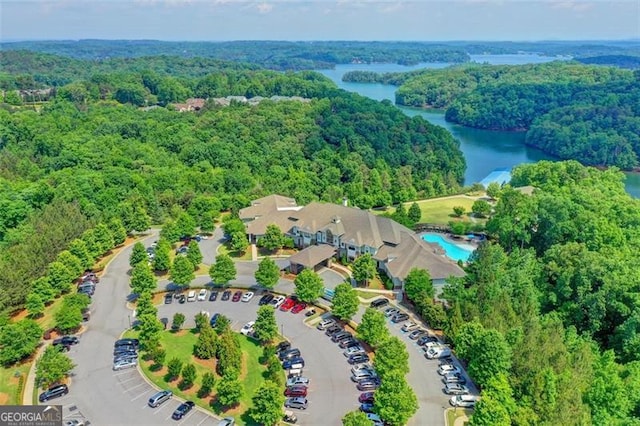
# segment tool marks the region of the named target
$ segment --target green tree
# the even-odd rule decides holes
[[[153,262],[153,268],[155,271],[164,272],[169,271],[171,267],[171,260],[170,256],[171,246],[169,242],[165,239],[161,238],[158,243],[155,249],[155,254]]]
[[[195,234],[196,222],[194,218],[189,214],[183,211],[178,217],[175,223],[175,225],[180,237],[190,237]]]
[[[240,401],[243,395],[243,388],[242,384],[237,377],[237,375],[227,374],[222,377],[217,387],[217,397],[218,401],[222,406],[229,407],[236,406]]]
[[[40,295],[32,291],[32,292],[28,294],[26,299],[25,306],[29,314],[32,318],[36,318],[42,315],[45,309],[45,305]]]
[[[473,355],[474,349],[477,345],[485,331],[483,326],[479,321],[476,320],[467,322],[461,325],[454,337],[455,348],[458,356],[466,360],[470,360]]]
[[[199,266],[203,259],[203,256],[200,250],[199,244],[195,240],[191,240],[188,246],[188,249],[186,257],[189,259],[194,266],[194,270],[197,270]]]
[[[134,266],[131,275],[131,280],[130,284],[133,294],[141,294],[145,292],[151,292],[157,289],[157,280],[150,268],[147,262],[140,262]]]
[[[226,316],[222,315],[221,314],[216,322],[215,330],[216,332],[219,336],[230,330],[230,325],[231,325],[230,321]]]
[[[466,211],[465,207],[463,206],[454,206],[453,208],[454,216],[456,217],[460,217],[464,215]]]
[[[274,224],[269,224],[266,229],[265,234],[258,240],[257,245],[266,249],[270,251],[274,251],[283,247],[285,240],[285,236],[278,226]]]
[[[372,423],[364,412],[358,410],[352,411],[347,413],[342,419],[342,426],[371,426]]]
[[[182,369],[182,380],[178,387],[182,390],[185,390],[191,388],[195,382],[196,378],[197,378],[197,374],[195,366],[191,363],[187,363]]]
[[[301,301],[308,303],[315,301],[323,293],[323,282],[319,275],[310,269],[305,269],[295,278],[294,282],[296,289],[295,293]]]
[[[237,334],[228,329],[220,335],[217,346],[217,356],[218,360],[217,367],[219,374],[223,375],[227,375],[229,371],[239,371],[242,364],[242,353]]]
[[[133,269],[137,265],[142,262],[148,262],[148,256],[145,246],[140,242],[136,242],[133,247],[130,256],[129,260],[129,264]]]
[[[59,382],[67,376],[75,366],[70,358],[66,354],[62,353],[62,347],[51,345],[47,346],[43,354],[36,362],[36,383],[42,387],[46,388],[55,383]]]
[[[194,355],[200,359],[210,359],[216,357],[217,347],[217,336],[212,327],[208,323],[205,327],[201,328],[200,333],[196,342],[194,346]]]
[[[374,260],[369,253],[365,253],[357,258],[354,262],[352,268],[353,274],[353,278],[359,283],[364,283],[365,286],[367,286],[369,281],[375,277],[377,272],[376,265]]]
[[[179,377],[183,367],[183,361],[178,358],[172,358],[167,365],[167,374],[164,381],[171,381],[175,380]]]
[[[487,201],[483,200],[477,200],[473,203],[472,207],[472,211],[476,216],[481,217],[486,217],[490,215],[492,207],[491,206]]]
[[[227,254],[221,254],[216,257],[216,262],[210,267],[209,274],[214,284],[219,285],[225,286],[232,280],[236,279],[236,270],[235,265],[233,261]]]
[[[415,302],[423,295],[433,299],[435,292],[429,272],[424,269],[412,268],[404,281],[404,289],[408,298]]]
[[[215,384],[215,376],[212,372],[207,372],[203,374],[201,386],[198,392],[197,396],[200,398],[204,398],[208,396],[212,391]]]
[[[500,185],[496,182],[493,182],[489,183],[486,189],[486,193],[491,199],[495,199],[499,197],[501,189]]]
[[[172,329],[175,330],[179,330],[182,326],[184,323],[186,319],[185,315],[179,312],[174,314],[172,322]]]
[[[113,242],[115,247],[122,245],[126,241],[127,233],[122,221],[120,218],[114,217],[109,221],[108,226],[113,238]]]
[[[77,257],[67,250],[63,250],[65,251],[60,252],[56,259],[56,261],[61,263],[65,265],[74,277],[78,276],[83,273],[84,268],[81,260]]]
[[[177,225],[175,221],[171,220],[167,220],[163,226],[160,232],[160,237],[170,243],[174,243],[180,240],[181,235],[180,230]]]
[[[281,363],[277,356],[274,354],[269,357],[266,364],[267,368],[265,374],[265,379],[276,383],[280,386],[284,385],[284,380]]]
[[[266,288],[270,289],[274,288],[278,281],[280,277],[280,269],[278,265],[273,260],[268,257],[264,257],[260,262],[257,269],[255,273],[255,278],[258,284]]]
[[[224,232],[226,237],[230,239],[233,234],[238,232],[245,233],[245,226],[243,222],[239,218],[231,216],[227,216],[229,217],[224,220],[223,226]]]
[[[271,342],[278,334],[278,329],[275,317],[275,311],[273,307],[268,305],[263,305],[258,308],[256,320],[254,326],[254,336],[259,340],[263,342]]]
[[[56,292],[51,285],[47,276],[44,276],[34,280],[31,286],[31,292],[38,295],[45,304],[50,302],[56,297]]]
[[[164,328],[163,324],[158,319],[155,315],[149,314],[138,316],[138,321],[137,328],[139,332],[139,338],[142,349],[150,351],[156,348],[159,344],[160,334]]]
[[[123,225],[128,233],[135,231],[136,232],[142,232],[149,229],[151,220],[141,199],[136,199],[136,200],[125,202],[120,205],[120,216],[122,219]]]
[[[419,206],[416,202],[413,202],[408,211],[407,214],[408,219],[414,224],[419,222],[422,216],[422,214],[421,210]]]
[[[229,245],[230,245],[231,250],[241,252],[245,251],[249,243],[246,235],[244,231],[234,232],[231,236]]]
[[[136,302],[136,315],[139,316],[146,314],[150,314],[156,317],[158,311],[156,307],[153,303],[153,297],[150,291],[145,291],[138,295]]]
[[[619,367],[615,361],[615,355],[611,350],[603,352],[594,363],[594,377],[589,388],[585,391],[584,398],[592,411],[593,424],[615,424],[626,418],[631,406],[629,398],[625,388],[625,384],[619,374]]]
[[[3,325],[0,330],[0,364],[7,367],[22,359],[31,355],[36,349],[42,336],[43,330],[36,322],[30,319],[24,319],[14,323]]]
[[[60,332],[65,333],[71,332],[77,330],[81,325],[83,318],[81,309],[71,304],[63,302],[60,308],[55,314],[55,321],[56,327]]]
[[[75,278],[72,272],[62,263],[57,261],[49,264],[48,271],[49,282],[54,289],[56,290],[57,294],[65,293],[69,292],[71,288],[71,284]]]
[[[196,314],[194,319],[196,328],[197,331],[201,331],[204,327],[210,326],[209,322],[209,318],[205,313],[201,312],[200,312]]]
[[[166,357],[166,350],[158,345],[151,353],[152,358],[156,366],[161,366],[164,364]]]
[[[409,365],[408,363],[409,355],[403,342],[395,336],[392,336],[379,346],[376,352],[374,363],[375,370],[384,382],[389,375],[394,372],[398,372],[403,375],[409,373]]]
[[[88,249],[86,244],[84,240],[80,239],[74,239],[69,246],[69,251],[80,260],[84,269],[88,269],[92,267],[94,259]]]
[[[84,242],[91,257],[92,261],[100,257],[103,253],[96,239],[95,230],[93,229],[87,229],[82,235],[82,241]]]
[[[410,418],[414,415],[418,408],[417,398],[414,392],[408,384],[402,372],[397,370],[388,373],[383,379],[379,388],[375,394],[374,409],[380,416],[385,423],[398,426],[405,425]]]
[[[383,313],[373,308],[367,308],[363,315],[361,323],[358,325],[357,332],[359,338],[374,347],[376,347],[384,343],[390,336],[389,331],[386,325],[386,319]]]
[[[211,212],[205,212],[200,219],[200,230],[205,233],[212,233],[215,229],[215,217],[213,213]]]
[[[181,286],[187,286],[195,279],[194,268],[193,264],[186,257],[182,256],[177,256],[174,260],[170,272],[170,279],[175,283]]]
[[[100,255],[101,255],[112,249],[114,246],[114,241],[111,232],[107,226],[103,223],[98,223],[94,229],[95,233],[95,240],[96,244],[100,249]]]
[[[283,416],[283,411],[282,407],[285,401],[285,399],[280,388],[277,384],[270,381],[265,381],[257,390],[252,399],[253,403],[253,407],[249,410],[249,415],[254,422],[269,426],[278,424]]]
[[[348,283],[341,283],[335,287],[334,294],[332,301],[332,311],[333,315],[342,320],[348,320],[352,318],[358,310],[359,304],[358,296],[356,290]]]
[[[468,372],[475,382],[482,387],[486,385],[492,377],[502,373],[506,374],[511,367],[511,349],[502,334],[494,329],[489,329],[479,336],[478,341],[473,345],[468,367]]]
[[[472,416],[469,423],[470,426],[508,426],[512,424],[510,416],[506,408],[498,401],[490,396],[483,396],[476,405]]]

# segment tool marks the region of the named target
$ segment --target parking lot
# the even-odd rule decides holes
[[[304,376],[310,379],[308,398],[309,404],[307,410],[293,410],[298,417],[298,424],[317,425],[341,424],[341,418],[348,412],[358,408],[358,392],[354,384],[350,379],[350,367],[340,348],[320,331],[304,323],[305,318],[304,313],[294,314],[277,310],[276,319],[281,331],[294,347],[299,348],[305,361]],[[226,301],[200,301],[182,304],[175,302],[159,307],[158,314],[160,318],[165,317],[170,321],[175,313],[180,312],[186,315],[185,329],[195,326],[194,316],[204,309],[211,314],[219,313],[231,319],[232,329],[239,331],[246,322],[255,320],[260,295],[256,295],[249,303]]]

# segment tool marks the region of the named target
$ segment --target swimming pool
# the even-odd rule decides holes
[[[425,233],[422,237],[425,241],[438,244],[445,250],[446,256],[455,261],[461,260],[464,262],[468,261],[468,260],[472,252],[473,251],[468,249],[454,243],[446,239],[442,235],[431,233]]]

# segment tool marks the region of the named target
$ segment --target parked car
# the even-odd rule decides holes
[[[446,394],[455,395],[464,395],[469,393],[469,390],[465,385],[457,383],[449,383],[445,385],[444,391]]]
[[[363,370],[369,369],[373,370],[373,366],[369,363],[367,362],[363,362],[365,363],[355,364],[351,367],[351,370],[352,374],[356,374],[358,371]]]
[[[359,346],[352,346],[343,351],[343,355],[348,358],[349,357],[353,355],[362,353],[366,353],[366,351],[362,347],[358,345]]]
[[[427,333],[427,331],[423,329],[412,330],[408,335],[408,338],[412,340],[416,340]]]
[[[74,345],[78,344],[80,341],[78,337],[76,336],[65,335],[53,341],[53,344]]]
[[[437,359],[441,358],[450,357],[451,355],[451,349],[445,346],[437,346],[428,349],[425,354],[425,357],[429,359]]]
[[[372,369],[364,369],[352,374],[351,376],[351,380],[356,383],[366,379],[377,379],[378,377],[376,372]]]
[[[63,384],[59,384],[50,387],[39,395],[39,402],[45,402],[51,399],[60,397],[66,395],[69,391],[67,385]]]
[[[67,419],[69,420],[65,420],[63,424],[65,426],[85,426],[88,424],[82,419]]]
[[[241,334],[245,335],[245,336],[253,333],[254,331],[254,327],[255,321],[250,321],[242,327],[241,331],[240,329]]]
[[[300,376],[296,376],[294,377],[288,378],[286,383],[286,387],[299,385],[308,386],[310,382],[308,378]]]
[[[113,370],[116,371],[122,370],[124,369],[133,368],[137,366],[137,358],[126,358],[118,360],[113,364]]]
[[[341,331],[332,335],[332,341],[337,343],[343,340],[348,339],[353,337],[354,336],[350,333],[346,331]]]
[[[357,354],[350,356],[347,361],[351,364],[356,364],[369,361],[369,357],[367,354],[359,353],[361,354]]]
[[[179,296],[178,300],[180,304],[184,304],[186,301],[186,296],[183,294]]]
[[[335,320],[328,318],[330,319],[324,319],[320,321],[316,328],[319,330],[324,330],[335,324]]]
[[[114,355],[113,362],[114,365],[123,362],[128,362],[134,360],[137,362],[137,354],[125,353],[127,354],[123,354],[115,356]]]
[[[245,302],[249,302],[254,296],[254,293],[250,291],[246,292],[242,295],[241,301],[247,303]]]
[[[351,347],[360,346],[361,346],[360,342],[354,337],[352,337],[347,339],[341,340],[338,344],[338,346],[343,349],[347,349]]]
[[[179,405],[175,410],[172,415],[172,419],[176,420],[180,420],[185,416],[194,408],[195,404],[194,402],[190,401],[185,401],[185,402]]]
[[[303,358],[298,356],[293,358],[285,359],[283,362],[283,369],[288,369],[303,368],[305,364],[305,363]]]
[[[370,307],[373,308],[378,309],[388,305],[389,304],[389,300],[385,298],[380,298],[376,299],[370,303]]]
[[[296,303],[296,299],[292,296],[288,297],[287,297],[280,307],[280,311],[289,311]]]
[[[221,300],[224,301],[226,301],[230,299],[232,292],[229,290],[225,290],[223,293]]]
[[[390,308],[386,308],[383,312],[386,317],[391,317],[401,312],[400,311],[398,308],[392,307],[388,307]]]
[[[284,413],[283,420],[284,422],[294,424],[297,422],[297,418],[293,413],[292,411],[288,410],[287,409]]]
[[[277,353],[281,353],[290,349],[291,347],[291,343],[287,341],[282,341],[277,345],[276,350]]]
[[[473,408],[479,399],[479,397],[472,395],[456,395],[451,397],[449,401],[450,405],[457,407]]]
[[[359,391],[371,391],[376,390],[379,386],[379,381],[372,380],[366,379],[368,380],[359,381],[356,386]]]
[[[306,397],[307,395],[307,387],[303,385],[293,385],[295,386],[290,386],[285,389],[284,395],[288,397]]]
[[[302,302],[297,302],[291,310],[292,315],[293,314],[297,314],[306,309],[307,305],[306,303]]]
[[[391,318],[391,320],[393,323],[397,323],[408,320],[409,319],[409,315],[405,313],[399,313],[397,314]]]
[[[325,334],[328,336],[332,336],[342,331],[343,331],[343,327],[337,324],[334,324],[330,326],[325,330]]]
[[[310,317],[316,314],[316,309],[314,308],[310,308],[305,314],[306,317]]]
[[[373,403],[365,402],[366,403],[361,403],[359,410],[365,413],[371,413],[374,411],[374,407]]]
[[[173,300],[173,295],[169,292],[165,294],[164,299],[164,304],[171,304]]]
[[[190,302],[195,302],[196,300],[196,294],[195,290],[190,290],[188,293],[187,297],[187,301]]]
[[[269,303],[274,297],[274,295],[270,293],[265,293],[260,299],[258,303],[260,305],[264,305],[269,304]]]
[[[442,382],[446,384],[450,383],[465,384],[466,384],[466,379],[459,373],[448,373],[444,375],[443,374]]]
[[[268,303],[276,309],[280,307],[284,302],[285,301],[285,297],[281,295],[277,295],[279,296],[274,296],[274,298]]]
[[[375,393],[373,392],[365,392],[359,395],[358,401],[361,403],[373,403],[374,401],[374,397]]]
[[[218,296],[219,291],[212,290],[209,297],[209,301],[216,301]]]
[[[235,423],[235,419],[232,417],[225,417],[219,422],[217,426],[233,426]]]
[[[409,332],[419,328],[419,326],[416,322],[410,321],[406,323],[401,327],[401,330],[405,332]]]
[[[215,327],[217,323],[217,321],[220,316],[220,314],[219,313],[215,313],[211,316],[210,321],[210,323],[211,327]]]
[[[114,346],[134,346],[136,349],[139,345],[139,340],[134,338],[122,338],[124,339],[120,339],[115,342]]]
[[[374,413],[367,413],[367,418],[372,422],[373,426],[384,426],[384,424],[380,416]]]
[[[197,299],[199,301],[205,301],[207,297],[207,290],[205,289],[201,289],[198,294]]]
[[[115,356],[130,353],[137,355],[137,348],[131,345],[127,346],[122,345],[124,346],[118,346],[114,347],[113,355]]]
[[[428,334],[424,335],[422,335],[422,336],[418,338],[416,343],[421,346],[425,345],[426,343],[433,342],[438,342],[438,340],[435,336]]]
[[[437,371],[439,375],[444,375],[450,373],[456,373],[460,375],[461,371],[457,366],[453,365],[444,365],[439,367],[438,371]]]
[[[236,302],[240,301],[241,298],[243,294],[243,292],[239,290],[235,292],[234,293],[232,298],[232,302]]]
[[[298,357],[302,354],[298,348],[292,348],[294,349],[289,349],[281,352],[279,353],[279,357],[280,361],[284,361],[285,359],[289,359],[293,358]]]
[[[186,254],[188,251],[188,246],[182,246],[177,249],[176,250],[176,255],[186,255]]]
[[[287,398],[285,401],[284,406],[288,408],[292,408],[305,410],[306,409],[308,405],[308,401],[306,398],[302,397],[293,397],[291,398]]]
[[[173,394],[170,390],[163,390],[156,393],[152,396],[150,398],[148,401],[148,405],[153,408],[157,407],[171,398]]]

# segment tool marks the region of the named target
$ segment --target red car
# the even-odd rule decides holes
[[[281,305],[280,310],[283,311],[288,311],[296,304],[296,300],[295,299],[291,297],[287,297],[283,304]]]
[[[295,304],[291,310],[291,313],[296,314],[297,314],[303,310],[306,309],[307,305],[307,304],[303,302],[299,302]]]
[[[359,402],[362,403],[373,403],[374,401],[374,392],[363,392],[359,397]]]
[[[284,394],[288,397],[306,397],[307,395],[307,388],[306,386],[302,386],[296,385],[298,386],[291,386],[287,388],[286,389]]]
[[[232,301],[234,302],[238,302],[241,298],[243,294],[243,292],[241,291],[237,291],[233,294]]]

